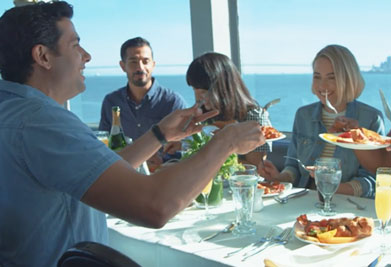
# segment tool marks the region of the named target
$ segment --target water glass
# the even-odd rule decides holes
[[[385,230],[387,225],[391,218],[391,168],[387,167],[381,167],[377,169],[376,176],[376,185],[375,204],[376,214],[381,223],[380,230],[381,235],[383,239],[380,246],[380,251],[383,255],[387,254],[391,254],[391,248],[387,248],[387,244],[389,240],[386,240],[386,232]]]
[[[258,179],[257,175],[251,174],[234,174],[229,180],[229,184],[232,191],[233,196],[233,200],[235,208],[236,218],[237,227],[233,230],[233,234],[238,235],[246,235],[255,233],[255,222],[252,222],[252,218],[254,201],[254,196]]]
[[[244,168],[244,170],[237,170],[235,173],[235,175],[241,175],[239,174],[249,175],[253,175],[257,176],[258,175],[256,166],[251,164],[242,164],[242,165]]]
[[[318,190],[324,199],[324,206],[319,215],[330,216],[337,214],[331,207],[330,202],[332,197],[337,190],[339,186],[341,180],[342,174],[341,167],[341,163],[340,159],[334,158],[318,158],[315,162],[315,182]]]

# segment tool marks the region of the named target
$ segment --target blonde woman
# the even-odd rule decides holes
[[[298,158],[307,166],[312,166],[317,157],[335,157],[341,159],[342,167],[342,181],[336,193],[373,198],[375,189],[375,180],[374,175],[362,167],[356,157],[354,151],[332,145],[321,140],[318,135],[327,131],[332,126],[336,116],[343,116],[357,120],[359,125],[384,135],[384,125],[382,113],[377,109],[356,100],[362,92],[365,84],[354,56],[347,48],[339,45],[329,45],[318,52],[313,61],[313,70],[312,93],[318,97],[320,101],[299,108],[296,113],[292,134],[292,139],[286,155]],[[293,182],[295,186],[315,189],[315,183],[309,172],[298,165],[296,161],[286,159],[284,168],[280,173],[270,161],[265,161],[265,167],[261,172],[267,179]],[[330,102],[336,109],[337,113],[325,105],[326,93]]]

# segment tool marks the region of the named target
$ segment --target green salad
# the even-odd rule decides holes
[[[185,141],[188,145],[188,147],[184,154],[182,158],[184,159],[189,157],[200,150],[205,144],[209,142],[212,137],[202,132],[199,133],[193,134],[191,139],[186,139]],[[238,158],[237,154],[234,153],[229,156],[223,164],[217,174],[217,176],[221,176],[224,179],[229,179],[229,178],[235,171],[240,170],[244,170],[244,166],[240,163],[238,162]]]

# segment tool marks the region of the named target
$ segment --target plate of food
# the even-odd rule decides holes
[[[264,191],[263,197],[269,197],[276,196],[285,192],[286,192],[292,188],[292,184],[291,183],[283,182],[268,182],[264,181],[266,182],[258,182],[257,188],[265,190]]]
[[[345,217],[341,215],[327,219],[322,218],[317,215],[309,215],[303,214],[298,217],[294,225],[294,232],[296,238],[303,242],[323,246],[336,247],[356,245],[366,241],[371,237],[375,227],[374,220],[368,217]]]
[[[372,150],[384,148],[391,145],[391,137],[382,136],[375,132],[364,128],[356,128],[346,132],[338,133],[327,133],[319,134],[319,137],[323,140],[329,143],[342,147],[350,149],[365,150]]]
[[[267,142],[271,142],[286,138],[286,135],[285,135],[274,128],[275,127],[269,126],[261,126],[262,132]]]

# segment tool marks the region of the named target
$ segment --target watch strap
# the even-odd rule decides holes
[[[167,141],[164,135],[161,131],[158,125],[156,124],[154,124],[151,129],[152,132],[157,139],[161,144],[161,145],[165,145],[167,142]]]

